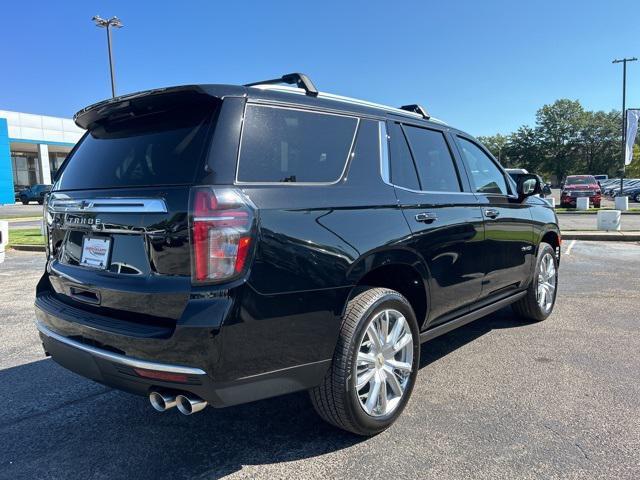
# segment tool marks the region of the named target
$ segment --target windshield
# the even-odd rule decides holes
[[[203,163],[202,159],[209,132],[213,109],[211,103],[188,105],[152,113],[126,116],[122,119],[111,120],[93,127],[85,136],[65,164],[57,181],[56,190],[64,190],[185,184],[192,183]]]
[[[579,176],[567,177],[567,179],[565,185],[580,185],[593,184],[597,183],[594,177],[592,176],[586,175],[582,175],[584,176]]]

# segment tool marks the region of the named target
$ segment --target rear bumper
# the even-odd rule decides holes
[[[116,319],[106,328],[107,317],[92,317],[89,313],[56,303],[45,294],[36,298],[36,323],[45,352],[63,367],[85,377],[114,388],[144,396],[154,389],[188,392],[201,397],[214,407],[225,407],[311,388],[320,383],[332,359],[291,362],[284,368],[272,369],[264,368],[256,374],[256,364],[252,361],[258,353],[250,347],[247,335],[241,334],[241,345],[233,335],[220,326],[223,321],[211,312],[228,312],[227,308],[216,306],[207,309],[206,322],[198,314],[184,320],[167,336],[162,330],[142,328],[125,333]],[[238,323],[228,319],[230,332],[238,328]],[[222,343],[225,336],[227,355],[223,355]],[[169,381],[172,375],[178,375],[181,381]],[[147,371],[142,376],[136,369]]]

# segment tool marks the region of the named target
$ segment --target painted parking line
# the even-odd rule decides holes
[[[572,240],[569,244],[565,252],[565,255],[570,255],[571,253],[571,251],[577,241],[578,240]]]

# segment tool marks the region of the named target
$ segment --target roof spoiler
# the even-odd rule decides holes
[[[427,120],[431,118],[430,114],[427,112],[425,108],[418,104],[412,104],[408,105],[405,105],[400,107],[400,109],[421,115],[423,118]]]
[[[278,78],[250,83],[243,86],[248,87],[263,85],[279,85],[281,84],[294,85],[305,90],[306,95],[317,97],[319,92],[312,81],[310,80],[308,76],[302,73],[290,73]]]
[[[182,86],[180,87],[171,87],[148,90],[116,97],[93,104],[86,107],[79,111],[74,115],[73,119],[77,126],[84,129],[89,129],[95,122],[105,118],[119,111],[125,111],[131,107],[131,102],[139,99],[157,95],[186,93],[205,94],[199,86]]]

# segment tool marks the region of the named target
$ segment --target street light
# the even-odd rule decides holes
[[[620,197],[623,197],[623,181],[625,169],[626,126],[626,73],[627,63],[630,62],[637,61],[637,58],[633,57],[631,58],[615,59],[611,62],[614,64],[623,63],[623,85],[622,108],[622,172],[620,182]]]
[[[120,28],[123,26],[121,22],[116,16],[106,20],[97,15],[92,18],[92,19],[98,27],[102,28],[106,28],[107,33],[109,62],[111,78],[112,97],[116,96],[115,82],[115,78],[113,62],[112,44],[111,35],[111,28]]]

